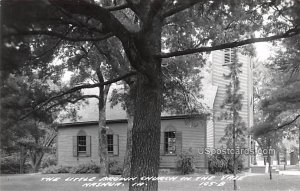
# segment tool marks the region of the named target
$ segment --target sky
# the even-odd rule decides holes
[[[262,42],[258,43],[255,43],[254,45],[256,49],[256,54],[257,54],[256,56],[259,61],[263,61],[267,59],[268,59],[269,55],[270,57],[272,53],[272,44],[268,42]]]

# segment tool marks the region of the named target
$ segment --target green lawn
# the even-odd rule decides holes
[[[95,190],[107,191],[128,190],[128,183],[123,183],[119,186],[104,187],[103,185],[99,187],[82,187],[86,183],[101,183],[95,174],[57,174],[53,175],[37,174],[31,175],[0,175],[1,191],[70,191],[97,191]],[[228,190],[232,190],[232,180],[221,180],[222,176],[216,176],[211,178],[211,180],[200,180],[200,178],[205,178],[205,175],[193,174],[195,175],[190,175],[184,176],[180,175],[171,177],[177,177],[176,180],[170,181],[159,181],[159,191],[193,191]],[[296,191],[300,190],[300,176],[274,175],[273,180],[269,180],[267,175],[250,174],[250,176],[246,175],[242,179],[237,181],[238,182],[239,190],[248,191],[261,191],[265,190],[276,191]],[[64,180],[69,177],[78,178],[84,177],[89,178],[95,177],[96,180],[91,182],[67,181]],[[57,181],[42,181],[42,178],[46,178],[48,177],[61,178]],[[210,182],[214,186],[203,186],[203,182]],[[220,182],[225,182],[224,186],[217,186],[217,184],[224,184]],[[185,177],[189,180],[181,180]],[[103,183],[107,183],[107,181],[103,181]],[[121,183],[116,181],[113,183]]]

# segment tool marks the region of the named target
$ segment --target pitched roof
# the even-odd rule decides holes
[[[70,119],[67,119],[63,120],[62,124],[77,123],[83,123],[85,122],[90,123],[94,121],[98,121],[98,100],[94,99],[90,99],[88,104],[85,105],[81,107],[80,108],[77,112],[78,118],[75,122]],[[113,107],[111,107],[111,103],[107,100],[106,111],[106,119],[109,121],[120,121],[125,120],[127,119],[126,114],[126,113],[122,107],[121,104],[118,104]],[[204,97],[200,102],[207,107],[208,111],[212,109],[217,90],[217,86],[213,86],[209,84],[206,84],[203,88],[203,92]],[[85,94],[95,94],[99,93],[97,88],[93,89],[89,89],[84,91]],[[173,116],[175,115],[169,113],[163,112],[161,117]],[[108,94],[111,95],[113,87]],[[179,116],[181,115],[176,115]]]

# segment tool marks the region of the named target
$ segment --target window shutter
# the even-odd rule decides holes
[[[77,147],[78,145],[77,140],[77,136],[73,136],[73,155],[74,157],[78,156],[78,152]]]
[[[91,136],[86,136],[86,156],[89,157],[91,156]]]
[[[113,134],[113,155],[119,155],[119,135],[115,134]]]
[[[165,150],[164,145],[164,132],[161,132],[160,141],[160,155],[164,155],[164,148]]]
[[[224,62],[225,64],[229,64],[231,61],[231,50],[229,47],[228,49],[224,49]]]
[[[176,143],[176,154],[181,154],[182,152],[182,132],[176,131],[175,135],[176,141],[175,145]]]

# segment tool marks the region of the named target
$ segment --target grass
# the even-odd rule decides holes
[[[105,191],[116,191],[118,190],[123,191],[128,190],[128,183],[126,182],[120,186],[106,187],[83,187],[82,185],[88,182],[69,181],[65,181],[66,178],[71,177],[77,178],[84,177],[90,178],[97,177],[97,174],[48,174],[50,175],[42,174],[29,174],[25,175],[4,175],[0,176],[0,190],[3,191],[69,191],[94,191],[98,190]],[[222,176],[216,176],[211,180],[203,181],[196,177],[207,177],[204,175],[195,174],[183,176],[181,175],[171,177],[178,177],[173,181],[159,181],[159,191],[209,191],[228,191],[233,189],[232,180],[225,180],[221,180]],[[295,191],[300,190],[300,176],[274,175],[273,180],[269,180],[268,176],[264,174],[249,174],[237,181],[239,190],[244,191],[277,191]],[[47,177],[60,178],[58,181],[42,181],[42,179]],[[200,186],[201,182],[217,182],[212,186]],[[222,186],[215,186],[218,184],[223,181],[226,184]],[[185,177],[191,178],[188,180],[181,180]],[[92,183],[99,183],[98,178]]]

